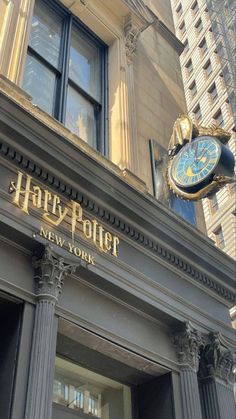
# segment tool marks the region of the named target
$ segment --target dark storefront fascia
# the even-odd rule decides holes
[[[51,390],[56,352],[61,356],[103,375],[131,387],[133,404],[132,419],[152,419],[157,410],[160,418],[187,418],[190,411],[194,419],[201,419],[200,396],[204,413],[207,397],[204,387],[205,376],[198,375],[203,382],[199,398],[195,395],[198,387],[197,373],[200,349],[204,352],[217,336],[219,348],[225,353],[233,348],[233,335],[228,309],[234,305],[234,265],[232,260],[212,245],[211,241],[183,221],[149,195],[138,190],[142,183],[129,184],[121,170],[82,143],[58,123],[31,104],[21,92],[2,79],[0,98],[0,159],[1,163],[0,210],[1,251],[0,256],[1,312],[2,318],[10,317],[8,334],[3,328],[5,347],[9,345],[9,334],[15,337],[8,359],[7,397],[3,407],[6,418],[43,419],[51,416]],[[56,227],[42,219],[42,212],[30,203],[28,214],[13,203],[13,194],[8,191],[12,181],[15,185],[19,171],[25,180],[30,176],[32,184],[59,197],[64,206],[71,200],[80,204],[84,217],[94,220],[113,236],[119,238],[119,254],[101,252],[92,241],[79,235],[77,247],[84,250],[84,257],[56,244],[55,235],[69,241],[70,233],[65,224]],[[53,418],[89,417],[81,411],[77,416],[66,408],[54,403]],[[229,384],[232,375],[230,370],[219,378]],[[225,418],[229,418],[232,411],[231,401],[225,410]],[[44,288],[47,275],[52,275],[51,284]],[[191,406],[191,398],[194,393],[197,402]],[[37,388],[43,386],[42,395],[37,394]],[[32,254],[37,254],[36,259],[32,265]],[[6,386],[6,377],[3,371],[2,380]],[[42,267],[48,268],[46,277]],[[49,237],[45,230],[53,232]],[[41,367],[47,371],[44,377]],[[216,373],[212,380],[219,379]],[[184,385],[187,390],[183,396]]]

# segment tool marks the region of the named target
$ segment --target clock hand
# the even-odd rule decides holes
[[[208,149],[203,150],[202,154],[199,155],[201,156],[198,156],[198,160],[201,160],[202,158],[206,153],[209,149],[209,147],[206,148]]]

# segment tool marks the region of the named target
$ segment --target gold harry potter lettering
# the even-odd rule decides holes
[[[19,207],[23,212],[29,215],[30,198],[32,198],[32,206],[43,211],[43,219],[55,226],[59,226],[64,221],[66,216],[67,216],[71,226],[72,241],[74,242],[77,227],[79,222],[82,226],[82,231],[84,236],[87,240],[91,240],[96,247],[105,253],[110,252],[112,256],[118,257],[118,252],[119,238],[114,236],[95,220],[83,219],[83,210],[80,204],[72,200],[70,202],[72,206],[62,206],[61,201],[59,196],[45,189],[32,185],[32,177],[19,171],[18,174],[17,182],[11,182],[10,187],[10,192],[15,194],[14,195],[13,203]],[[26,185],[23,187],[23,182]]]

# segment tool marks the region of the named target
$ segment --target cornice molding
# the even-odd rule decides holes
[[[176,50],[179,55],[183,52],[184,48],[183,44],[175,35],[164,23],[163,21],[159,19],[151,9],[147,6],[146,6],[149,13],[152,18],[153,22],[153,26],[158,33]]]
[[[141,246],[153,253],[168,264],[188,276],[193,280],[209,289],[214,293],[218,294],[222,298],[233,304],[236,300],[236,295],[229,289],[211,278],[186,260],[158,242],[153,240],[149,235],[140,231],[129,222],[125,221],[105,208],[90,199],[86,194],[74,189],[47,171],[6,144],[2,142],[0,144],[0,155],[6,159],[11,161],[16,167],[20,168],[26,172],[31,174],[45,184],[68,198],[75,200],[80,203],[83,208],[111,226],[122,234],[124,234]]]
[[[138,16],[140,20],[144,22],[143,28],[149,26],[152,22],[153,20],[151,15],[147,7],[142,0],[122,0],[122,1],[130,10],[133,13],[137,16]]]

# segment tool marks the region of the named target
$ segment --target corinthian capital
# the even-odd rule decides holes
[[[233,370],[235,363],[236,359],[235,354],[227,345],[220,334],[211,332],[208,336],[208,339],[205,346],[202,349],[201,354],[199,374],[199,378],[218,378],[228,383],[233,383]]]
[[[175,333],[173,339],[174,345],[176,348],[177,353],[179,362],[183,368],[189,367],[197,372],[199,364],[199,350],[201,343],[201,336],[199,332],[193,328],[189,322],[185,322],[181,330]]]
[[[32,260],[32,264],[34,269],[34,279],[36,283],[36,293],[39,299],[46,299],[50,300],[55,303],[57,302],[60,293],[61,293],[63,282],[64,277],[68,274],[75,272],[76,268],[76,265],[71,265],[65,262],[63,258],[58,256],[52,249],[50,246],[46,246],[44,251],[41,256],[34,256]]]

